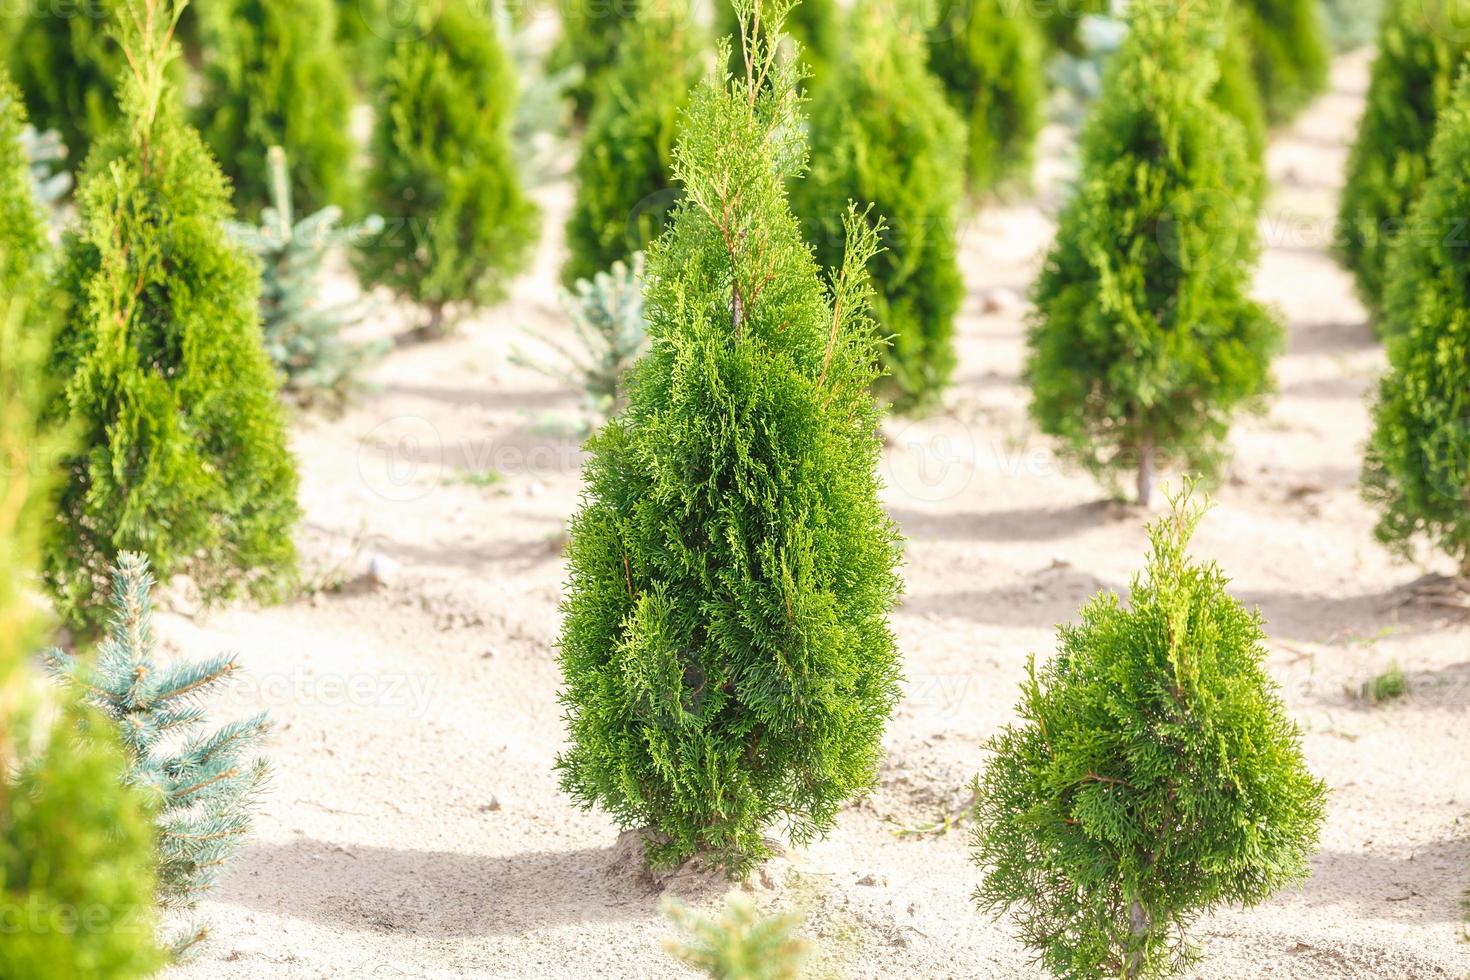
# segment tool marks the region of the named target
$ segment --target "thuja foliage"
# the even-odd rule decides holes
[[[1047,90],[1044,62],[1045,45],[1036,20],[1024,14],[1012,0],[960,0],[945,9],[928,34],[928,63],[931,71],[942,81],[954,107],[968,124],[968,176],[972,189],[986,190],[1009,181],[1025,181],[1031,173],[1036,141],[1044,119]]]
[[[268,147],[282,145],[295,165],[291,172],[293,197],[309,213],[328,206],[356,207],[349,174],[354,150],[348,126],[353,93],[344,56],[335,39],[337,13],[334,0],[212,0],[201,7],[206,56],[200,130],[233,186],[236,208],[251,220],[270,203],[272,178],[266,158]]]
[[[515,111],[515,78],[491,20],[465,0],[445,0],[419,9],[421,31],[406,31],[395,40],[385,73],[373,143],[374,166],[368,178],[371,207],[386,220],[384,230],[359,252],[359,268],[370,283],[381,284],[427,308],[428,319],[418,332],[429,337],[443,333],[450,310],[488,305],[502,298],[508,283],[527,263],[538,232],[538,211],[522,190],[510,140]]]
[[[1377,57],[1372,68],[1365,109],[1350,156],[1340,205],[1338,252],[1345,266],[1353,273],[1360,297],[1375,312],[1381,311],[1386,283],[1388,259],[1394,241],[1429,173],[1429,153],[1439,115],[1449,98],[1470,46],[1470,34],[1444,28],[1446,23],[1462,23],[1470,8],[1463,0],[1389,0],[1379,28]]]
[[[24,121],[15,90],[0,82],[0,461],[0,601],[0,924],[0,977],[76,980],[104,977],[131,980],[154,974],[164,959],[155,944],[152,905],[155,871],[150,829],[150,801],[116,781],[124,762],[110,730],[99,726],[85,742],[72,737],[76,725],[92,720],[73,703],[60,704],[55,721],[27,661],[42,628],[30,592],[38,568],[40,531],[54,515],[52,463],[65,448],[66,434],[41,419],[52,385],[45,364],[53,324],[41,292],[45,237],[40,211],[31,197],[28,169],[19,141]],[[74,914],[86,913],[85,927],[78,927]]]
[[[1415,541],[1424,539],[1454,559],[1462,575],[1470,579],[1470,317],[1470,259],[1458,230],[1470,208],[1470,192],[1463,179],[1470,162],[1470,77],[1465,78],[1442,113],[1432,152],[1432,174],[1390,260],[1388,295],[1384,324],[1391,369],[1381,381],[1363,475],[1365,495],[1382,511],[1376,534],[1396,550],[1407,555]]]
[[[80,447],[67,461],[68,479],[61,495],[61,515],[47,542],[46,573],[63,615],[74,624],[97,627],[113,557],[125,549],[147,552],[160,576],[189,575],[206,602],[248,591],[261,598],[273,597],[294,571],[295,471],[286,443],[275,373],[262,348],[257,315],[258,277],[251,258],[230,239],[223,224],[230,213],[228,188],[197,134],[183,123],[165,72],[174,50],[169,37],[181,6],[176,0],[127,0],[119,4],[119,36],[133,66],[121,81],[126,121],[99,144],[79,193],[80,226],[67,243],[59,282],[73,304],[59,334],[50,368],[65,385],[55,407],[79,432]]]
[[[809,944],[799,935],[801,916],[790,912],[764,916],[750,898],[737,891],[728,896],[723,915],[708,917],[677,902],[666,902],[665,909],[671,920],[686,936],[682,940],[665,940],[665,947],[673,956],[715,980],[795,980],[806,975],[804,968],[811,952]]]
[[[646,325],[643,312],[644,254],[635,252],[628,263],[615,262],[610,269],[598,273],[591,279],[579,280],[571,290],[560,289],[557,296],[574,332],[575,346],[562,345],[537,332],[541,345],[551,348],[552,358],[536,357],[515,348],[510,359],[570,387],[580,395],[588,426],[600,427],[625,408],[627,375],[646,347]]]
[[[738,80],[711,75],[696,88],[676,146],[673,170],[686,192],[665,235],[650,248],[645,309],[651,349],[629,378],[629,408],[589,441],[583,507],[571,524],[560,658],[569,747],[557,762],[563,788],[582,806],[600,805],[623,826],[643,829],[649,862],[664,867],[698,854],[739,877],[770,852],[764,832],[777,825],[798,845],[826,832],[843,803],[873,785],[885,723],[897,696],[898,658],[886,619],[899,593],[897,536],[878,499],[879,414],[868,391],[876,373],[876,333],[867,315],[866,266],[877,236],[856,211],[847,223],[854,241],[826,289],[785,199],[785,183],[805,164],[794,65],[774,57],[786,0],[759,4],[771,41],[753,36],[752,6],[741,0],[742,25],[752,60]]]
[[[839,216],[849,200],[884,216],[883,250],[873,259],[874,316],[881,334],[890,339],[884,355],[888,371],[882,390],[902,412],[933,407],[947,386],[955,365],[954,321],[964,294],[956,246],[957,206],[963,197],[965,125],[949,104],[940,82],[927,70],[923,29],[908,13],[885,0],[864,0],[850,15],[851,30],[841,58],[814,89],[811,125],[812,166],[810,174],[792,184],[793,203],[802,217],[820,265],[840,267],[851,244],[842,231]]]
[[[1243,23],[1236,0],[1222,19],[1222,28],[1212,46],[1217,53],[1218,77],[1211,93],[1212,101],[1241,124],[1245,148],[1255,186],[1253,196],[1259,204],[1267,192],[1267,179],[1265,159],[1269,136],[1268,124],[1260,89],[1252,68],[1251,52],[1245,35]]]
[[[114,569],[108,633],[91,664],[54,648],[46,657],[49,669],[115,725],[129,762],[121,777],[124,784],[145,788],[160,800],[156,829],[159,904],[170,912],[188,912],[215,886],[222,869],[241,848],[249,835],[254,809],[269,770],[265,760],[252,757],[269,728],[264,713],[207,732],[203,700],[239,668],[232,655],[165,665],[157,662],[150,593],[154,583],[146,556],[123,552]],[[204,937],[204,928],[192,925],[171,942],[176,953],[184,953]]]
[[[1108,80],[1081,136],[1081,184],[1061,215],[1055,242],[1036,284],[1025,375],[1033,393],[1032,413],[1042,430],[1061,439],[1064,451],[1109,483],[1118,471],[1135,470],[1140,502],[1149,502],[1157,464],[1177,462],[1194,472],[1212,473],[1223,453],[1225,437],[1237,409],[1257,403],[1270,387],[1270,358],[1280,341],[1282,329],[1264,307],[1249,298],[1251,269],[1258,253],[1255,170],[1249,164],[1240,125],[1209,98],[1216,75],[1208,39],[1218,35],[1219,20],[1196,5],[1137,4],[1128,39],[1110,66]]]
[[[304,404],[322,403],[329,408],[340,408],[360,385],[360,371],[385,350],[382,345],[351,343],[342,336],[343,331],[358,322],[365,313],[363,302],[324,303],[324,264],[336,249],[355,246],[381,231],[382,219],[373,215],[361,223],[340,227],[341,209],[331,205],[297,221],[286,154],[281,147],[272,147],[267,155],[271,203],[262,214],[259,227],[230,222],[230,233],[257,257],[261,265],[260,312],[265,350],[280,373],[283,393]]]
[[[843,14],[837,0],[803,0],[792,6],[781,29],[789,40],[789,55],[800,58],[804,83],[819,78],[837,56],[843,41]],[[716,37],[734,37],[729,63],[731,74],[738,76],[744,72],[745,55],[739,42],[740,31],[736,5],[730,0],[715,0],[716,20]],[[766,15],[761,15],[763,22],[754,26],[763,38],[770,33]]]
[[[604,80],[585,133],[575,170],[577,195],[567,227],[568,257],[562,277],[568,285],[590,277],[617,261],[646,248],[662,231],[677,194],[670,172],[678,118],[699,75],[703,41],[685,0],[647,0],[634,23],[626,27],[618,59]]]
[[[93,144],[118,123],[120,115],[112,84],[124,63],[107,31],[109,4],[98,2],[68,5],[63,16],[55,5],[41,0],[27,0],[10,49],[10,68],[34,123],[41,130],[56,130],[68,150],[68,166],[78,174]]]
[[[570,93],[579,117],[585,118],[590,111],[603,84],[603,76],[616,62],[625,31],[633,25],[638,9],[638,0],[587,0],[560,4],[561,33],[547,60],[550,72],[558,72],[574,66],[581,70],[581,78],[571,86]]]
[[[1257,80],[1269,121],[1275,124],[1287,122],[1326,89],[1331,57],[1320,0],[1233,0],[1240,6]]]
[[[1115,594],[1102,594],[1082,609],[1080,623],[1060,629],[1058,654],[1039,670],[1032,659],[1017,710],[1020,718],[989,741],[990,761],[976,783],[974,857],[986,872],[975,898],[992,915],[1010,913],[1039,962],[1056,977],[1160,978],[1180,973],[1195,956],[1184,933],[1199,916],[1223,904],[1253,905],[1308,874],[1324,813],[1325,788],[1306,768],[1299,735],[1263,665],[1268,654],[1260,613],[1246,609],[1227,592],[1228,580],[1216,565],[1192,561],[1186,549],[1203,512],[1184,492],[1172,499],[1172,512],[1150,527],[1151,553],[1145,573],[1133,580],[1127,608]]]

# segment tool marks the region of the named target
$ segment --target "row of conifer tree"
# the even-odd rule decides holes
[[[953,363],[946,332],[897,330],[959,300],[925,288],[953,271],[953,212],[963,194],[956,162],[974,145],[929,67],[930,38],[905,12],[868,0],[845,16],[857,39],[814,64],[811,127],[803,125],[797,62],[777,54],[785,3],[740,1],[730,81],[704,74],[672,112],[663,210],[648,237],[644,316],[653,346],[628,379],[625,409],[589,442],[586,506],[572,524],[561,652],[570,740],[559,766],[571,797],[646,831],[650,859],[665,864],[703,853],[738,875],[767,853],[766,830],[779,823],[797,843],[819,834],[876,775],[882,730],[898,695],[899,657],[886,621],[900,594],[898,536],[877,498],[880,363],[897,397],[921,401]],[[29,720],[0,731],[0,756],[22,779],[0,781],[0,892],[38,908],[149,908],[155,866],[195,887],[199,836],[232,836],[261,768],[237,758],[263,726],[253,719],[193,742],[194,754],[157,759],[147,739],[116,748],[39,733],[26,676],[25,569],[39,566],[62,617],[85,635],[111,620],[118,654],[97,664],[148,669],[146,553],[161,576],[186,573],[207,598],[279,595],[291,573],[296,484],[273,370],[258,339],[255,268],[225,230],[239,195],[186,117],[173,38],[182,6],[170,0],[118,0],[118,114],[97,130],[77,187],[77,225],[53,256],[21,148],[22,94],[0,93],[0,257],[5,448],[21,463],[0,474],[0,558],[9,563],[0,610],[0,709]],[[1264,672],[1261,622],[1226,594],[1223,576],[1184,553],[1199,512],[1177,499],[1128,606],[1100,598],[1063,637],[1060,657],[1027,680],[1018,724],[1003,731],[978,789],[976,850],[987,870],[982,904],[1016,911],[1036,952],[1057,974],[1163,975],[1186,959],[1181,926],[1219,901],[1256,901],[1304,872],[1321,814],[1322,787],[1304,770],[1297,736]],[[1039,423],[1098,472],[1135,471],[1145,496],[1157,461],[1206,472],[1219,457],[1233,411],[1263,396],[1281,327],[1247,294],[1265,185],[1250,65],[1261,60],[1234,26],[1245,14],[1194,0],[1139,4],[1082,139],[1081,174],[1038,284],[1027,369]],[[477,265],[473,256],[523,251],[535,225],[524,195],[510,186],[508,81],[473,113],[449,79],[508,77],[490,22],[450,0],[437,19],[384,55],[373,178],[475,218],[431,225],[411,251],[423,284],[475,281],[476,296],[419,295],[424,304],[489,301],[515,264]],[[1368,473],[1391,541],[1426,533],[1464,565],[1468,554],[1465,252],[1441,237],[1403,235],[1392,250],[1384,322],[1394,369],[1384,382]],[[42,927],[0,947],[0,974],[26,976],[72,961],[79,975],[142,976],[157,962],[147,934],[103,927],[76,938]],[[1455,170],[1470,141],[1470,88],[1445,99],[1413,220],[1432,230],[1466,209]],[[159,677],[146,718],[185,727],[200,715],[171,694],[224,675],[223,660]],[[138,709],[136,688],[114,689],[60,655],[52,662],[116,719]],[[683,27],[656,10],[631,20],[679,57]],[[169,815],[169,799],[208,779],[219,811]],[[86,814],[76,863],[60,860],[59,806]],[[114,783],[130,753],[136,782],[162,788],[163,804]],[[620,88],[595,84],[590,131]],[[149,862],[129,842],[181,848]],[[78,706],[60,724],[101,726]],[[890,226],[884,206],[920,219]],[[893,109],[905,92],[923,112]]]

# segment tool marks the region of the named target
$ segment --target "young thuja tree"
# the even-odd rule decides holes
[[[275,597],[294,572],[295,469],[288,451],[274,370],[262,348],[257,313],[258,275],[251,258],[228,237],[224,222],[230,213],[228,189],[197,134],[183,123],[165,72],[174,52],[170,34],[182,5],[175,0],[124,0],[117,5],[119,38],[131,67],[121,81],[125,121],[98,144],[79,194],[80,226],[67,242],[60,283],[73,303],[58,336],[50,369],[65,385],[52,410],[75,426],[81,443],[66,462],[68,478],[46,549],[46,574],[62,614],[74,624],[95,628],[108,588],[108,568],[121,550],[147,552],[160,576],[187,575],[208,602],[247,591],[261,598]]]
[[[1135,471],[1140,504],[1149,504],[1157,466],[1173,461],[1207,476],[1217,468],[1232,419],[1239,409],[1257,404],[1271,387],[1269,363],[1283,332],[1270,313],[1249,297],[1251,270],[1258,252],[1255,170],[1248,164],[1241,127],[1209,98],[1215,75],[1209,38],[1218,36],[1219,20],[1199,6],[1183,3],[1135,5],[1128,39],[1110,66],[1108,80],[1081,136],[1081,183],[1060,217],[1057,237],[1035,287],[1025,375],[1033,393],[1032,414],[1043,432],[1060,438],[1065,452],[1110,484],[1117,471]]]
[[[55,5],[36,0],[28,0],[14,28],[15,35],[9,49],[11,72],[35,125],[42,130],[56,130],[68,151],[67,163],[73,173],[79,173],[93,144],[118,123],[119,111],[112,84],[123,63],[107,33],[108,5],[101,2]]]
[[[1320,0],[1234,0],[1240,5],[1245,33],[1268,120],[1274,124],[1288,122],[1326,89],[1331,57]]]
[[[584,0],[557,5],[561,15],[561,34],[548,56],[548,70],[554,73],[573,67],[580,69],[581,77],[569,89],[578,115],[583,119],[590,112],[602,87],[604,74],[609,71],[617,60],[625,31],[632,26],[637,14],[639,0]]]
[[[121,782],[146,789],[160,800],[156,833],[159,904],[169,912],[188,912],[214,887],[222,869],[242,847],[249,834],[255,806],[269,772],[266,761],[251,757],[269,729],[264,713],[205,732],[204,698],[239,668],[234,657],[220,656],[197,662],[157,663],[150,593],[154,582],[145,556],[123,552],[114,570],[108,634],[98,649],[94,665],[54,648],[47,656],[48,667],[89,705],[114,723],[129,761]],[[176,955],[182,955],[205,937],[205,927],[193,925],[170,942]]]
[[[645,308],[651,350],[630,375],[627,409],[590,440],[583,508],[571,524],[560,658],[569,747],[557,762],[563,788],[581,805],[603,807],[624,827],[641,828],[649,862],[667,867],[699,853],[739,877],[770,852],[764,833],[777,824],[798,845],[827,831],[841,805],[874,782],[883,727],[897,697],[898,656],[886,619],[899,594],[897,533],[878,500],[879,413],[869,393],[877,365],[876,332],[867,315],[867,266],[877,236],[856,211],[849,213],[850,248],[826,289],[785,198],[785,184],[805,162],[794,65],[775,57],[786,1],[759,4],[770,42],[754,35],[754,7],[741,0],[741,23],[751,60],[738,80],[710,76],[695,90],[675,149],[674,172],[686,191],[665,235],[650,247]]]
[[[324,265],[334,249],[356,246],[382,230],[382,219],[374,215],[357,224],[339,228],[342,210],[332,205],[297,221],[295,217],[287,157],[282,147],[271,147],[266,157],[270,183],[270,205],[263,211],[259,227],[230,222],[227,226],[232,235],[260,260],[262,276],[260,310],[265,350],[281,375],[283,392],[302,404],[323,403],[329,408],[341,408],[361,384],[360,372],[375,358],[385,352],[385,345],[351,343],[342,336],[344,330],[361,320],[366,311],[364,302],[323,303]]]
[[[750,898],[737,891],[728,896],[724,913],[717,917],[708,917],[674,901],[665,902],[665,911],[673,922],[688,937],[681,940],[665,940],[665,948],[676,958],[715,980],[797,980],[805,975],[804,968],[811,952],[809,943],[799,935],[801,916],[790,912],[764,916]]]
[[[1470,581],[1470,315],[1470,256],[1459,233],[1470,205],[1464,174],[1470,165],[1470,76],[1464,77],[1441,115],[1432,150],[1432,174],[1390,259],[1384,326],[1391,368],[1381,382],[1363,474],[1364,495],[1382,511],[1376,532],[1381,540],[1407,556],[1416,540],[1426,539],[1456,561],[1461,576]]]
[[[700,73],[702,39],[685,0],[647,0],[634,23],[625,28],[620,54],[612,70],[606,74],[583,140],[575,171],[578,192],[566,230],[569,253],[562,278],[567,285],[590,277],[645,247],[660,234],[678,193],[669,174],[678,118]]]
[[[348,124],[353,95],[344,57],[335,40],[337,12],[333,0],[213,0],[201,7],[206,56],[199,126],[204,137],[234,188],[234,200],[240,215],[253,220],[271,201],[271,172],[266,158],[269,147],[281,145],[295,164],[291,172],[293,197],[309,213],[332,204],[353,209],[357,203],[350,175],[354,148]]]
[[[155,944],[152,901],[155,878],[150,800],[117,782],[125,762],[111,732],[72,703],[50,704],[28,663],[43,627],[32,596],[42,529],[53,519],[55,476],[50,464],[66,449],[66,434],[41,419],[52,384],[46,365],[53,322],[44,292],[46,237],[20,142],[24,122],[17,91],[0,79],[0,461],[0,644],[0,924],[0,977],[70,980],[98,977],[132,980],[153,975],[165,959]],[[85,741],[72,737],[77,725],[86,722],[94,729]],[[85,929],[66,914],[85,911]]]
[[[512,350],[511,360],[572,388],[581,396],[587,431],[605,424],[626,407],[627,377],[633,365],[646,349],[647,331],[643,310],[644,254],[635,252],[628,263],[615,262],[609,270],[597,273],[592,279],[579,280],[573,289],[559,289],[558,299],[571,324],[577,349],[556,342],[538,332],[533,334],[541,346],[550,349],[552,357],[536,357],[516,348]]]
[[[1102,594],[1081,610],[1081,623],[1060,629],[1058,654],[1039,671],[1032,660],[1018,706],[1019,722],[1005,727],[987,746],[993,757],[976,781],[974,857],[986,873],[975,898],[989,915],[1011,914],[1040,963],[1056,977],[1154,978],[1179,974],[1194,956],[1184,932],[1197,917],[1223,904],[1253,905],[1308,874],[1324,813],[1325,786],[1307,771],[1297,730],[1264,666],[1268,653],[1261,617],[1228,594],[1228,580],[1216,565],[1191,561],[1186,549],[1205,508],[1191,504],[1188,490],[1171,499],[1172,511],[1150,527],[1151,552],[1146,571],[1133,581],[1126,609],[1116,595]]]
[[[1027,181],[1032,168],[1036,141],[1044,119],[1047,87],[1044,63],[1045,45],[1036,21],[1012,0],[959,0],[944,10],[929,31],[927,48],[929,68],[943,83],[954,107],[968,124],[968,172],[971,188],[984,191],[1009,181]]]
[[[1222,29],[1215,39],[1214,49],[1218,60],[1218,77],[1211,93],[1211,99],[1216,105],[1241,124],[1246,152],[1255,186],[1253,196],[1258,204],[1262,202],[1268,189],[1265,158],[1269,139],[1269,130],[1260,90],[1253,71],[1250,49],[1246,37],[1238,0],[1233,0],[1222,19]]]
[[[1353,275],[1362,301],[1375,313],[1382,312],[1389,254],[1395,239],[1429,174],[1429,153],[1440,111],[1448,102],[1470,46],[1470,34],[1445,27],[1470,14],[1470,4],[1462,0],[1389,0],[1379,27],[1377,56],[1372,68],[1365,110],[1349,157],[1339,211],[1337,250],[1341,261]]]
[[[370,284],[381,284],[427,308],[429,320],[415,332],[423,338],[443,335],[452,307],[469,308],[488,305],[502,299],[509,281],[526,266],[539,229],[537,210],[522,190],[509,139],[515,113],[515,78],[489,18],[464,0],[441,0],[418,9],[422,30],[404,32],[393,44],[380,97],[374,144],[374,164],[368,180],[371,205],[385,220],[384,232],[365,243],[358,256],[359,269]]]
[[[852,12],[848,46],[814,91],[811,127],[812,167],[809,175],[792,183],[792,202],[805,223],[819,264],[840,267],[851,243],[842,233],[838,217],[849,200],[884,216],[883,250],[873,259],[874,312],[879,332],[890,340],[884,354],[889,374],[881,388],[899,411],[925,410],[939,401],[957,362],[952,333],[965,288],[957,261],[956,228],[958,208],[964,197],[964,124],[950,105],[939,82],[926,68],[923,29],[912,16],[886,0],[865,0]]]

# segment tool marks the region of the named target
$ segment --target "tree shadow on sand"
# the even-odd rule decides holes
[[[338,844],[305,838],[296,841],[255,843],[243,854],[239,871],[219,890],[218,902],[349,930],[437,937],[515,935],[582,922],[639,920],[658,915],[659,893],[631,876],[619,865],[613,848],[529,852],[504,856]]]
[[[934,513],[903,507],[891,509],[891,516],[907,539],[928,541],[1043,542],[1067,538],[1122,521],[1136,519],[1138,513],[1132,508],[1104,499],[1063,507],[1037,507],[978,512]]]

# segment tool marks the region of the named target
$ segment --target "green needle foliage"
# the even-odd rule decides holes
[[[968,172],[970,187],[981,192],[1006,183],[1028,181],[1032,169],[1036,142],[1044,120],[1047,88],[1044,64],[1045,45],[1036,21],[1017,7],[1013,0],[957,0],[929,30],[928,59],[929,69],[942,81],[953,105],[968,124]]]
[[[793,205],[805,224],[819,263],[833,268],[843,265],[850,244],[837,220],[849,200],[871,208],[885,218],[884,248],[873,261],[874,311],[880,333],[891,339],[885,353],[888,376],[881,390],[900,412],[929,409],[938,402],[955,368],[954,321],[965,293],[956,246],[957,207],[963,199],[965,125],[948,102],[940,82],[927,70],[922,26],[885,0],[865,0],[852,12],[849,40],[842,56],[814,90],[811,126],[812,166],[810,175],[792,186]]]
[[[1425,539],[1456,561],[1462,575],[1470,579],[1470,259],[1462,233],[1470,199],[1464,176],[1470,166],[1470,78],[1465,77],[1443,112],[1432,150],[1432,174],[1391,257],[1385,327],[1391,369],[1380,385],[1363,475],[1365,496],[1382,511],[1376,532],[1381,540],[1407,557],[1415,540]]]
[[[1211,95],[1212,101],[1241,124],[1247,156],[1255,178],[1253,197],[1258,205],[1263,201],[1268,187],[1265,158],[1269,137],[1269,131],[1260,90],[1252,68],[1251,56],[1238,6],[1233,5],[1223,21],[1224,29],[1216,46],[1219,74]]]
[[[252,824],[253,810],[269,772],[262,758],[249,758],[269,730],[264,713],[206,733],[203,699],[239,668],[231,655],[165,665],[157,663],[150,595],[154,582],[145,556],[123,552],[114,571],[109,632],[99,648],[94,666],[54,648],[47,656],[48,668],[89,704],[114,723],[129,761],[121,780],[127,785],[145,788],[161,801],[157,825],[159,903],[170,912],[188,912],[216,885],[222,868],[242,849]],[[171,942],[175,953],[182,955],[204,938],[205,929],[193,925]]]
[[[686,940],[665,940],[665,948],[676,958],[716,980],[798,980],[807,974],[802,971],[810,954],[810,945],[798,935],[802,918],[794,912],[763,916],[750,898],[738,892],[731,892],[723,914],[718,918],[707,917],[677,902],[665,902],[665,911],[676,926],[689,936]]]
[[[30,0],[16,28],[10,51],[11,72],[35,125],[42,130],[56,130],[68,150],[68,164],[73,173],[79,173],[93,144],[118,123],[120,115],[112,84],[124,64],[106,29],[111,1],[60,5]]]
[[[379,105],[369,190],[373,210],[385,218],[384,231],[361,249],[358,266],[368,283],[380,284],[428,309],[428,321],[416,332],[425,338],[443,335],[450,307],[485,307],[503,298],[508,282],[527,265],[539,230],[537,209],[522,191],[512,150],[511,129],[515,116],[515,77],[489,17],[463,0],[446,0],[419,9],[422,31],[404,31],[393,44]]]
[[[234,188],[234,202],[241,215],[253,221],[271,201],[271,176],[266,158],[268,147],[281,145],[294,163],[292,193],[301,207],[311,213],[332,204],[349,208],[357,204],[349,173],[354,149],[349,131],[349,115],[354,96],[344,56],[335,39],[337,13],[333,0],[212,0],[201,7],[206,56],[200,130]]]
[[[790,51],[799,55],[804,83],[819,78],[836,58],[843,42],[843,14],[836,0],[802,0],[792,7],[781,29],[790,40]],[[729,61],[730,73],[738,78],[745,71],[745,55],[740,44],[740,30],[736,7],[731,0],[715,0],[717,37],[735,37]],[[769,39],[769,18],[763,14],[761,23],[755,25],[761,37]]]
[[[259,228],[232,222],[227,226],[232,235],[260,260],[262,276],[260,308],[265,350],[281,375],[282,392],[303,405],[322,403],[329,409],[341,409],[361,385],[360,372],[385,350],[385,345],[357,344],[346,341],[341,332],[358,322],[366,311],[361,301],[328,305],[322,302],[325,263],[335,249],[356,246],[382,230],[382,220],[374,215],[359,224],[339,227],[342,210],[332,205],[297,221],[293,207],[287,157],[281,147],[272,147],[266,156],[271,185],[271,203],[263,212]]]
[[[1338,254],[1354,277],[1361,299],[1376,314],[1382,313],[1391,248],[1429,174],[1429,153],[1440,111],[1448,102],[1470,46],[1470,34],[1445,28],[1445,24],[1464,23],[1470,7],[1464,0],[1389,0],[1378,33],[1378,54],[1372,68],[1366,106],[1348,162],[1340,206]]]
[[[0,461],[0,603],[0,924],[0,976],[25,980],[32,978],[132,980],[154,974],[164,960],[155,943],[152,902],[155,878],[150,801],[116,781],[125,763],[109,729],[97,726],[85,741],[71,737],[76,726],[91,719],[68,702],[53,723],[42,721],[51,714],[27,662],[42,628],[30,593],[38,562],[40,532],[54,516],[52,463],[66,446],[66,435],[39,418],[52,392],[46,364],[52,324],[41,290],[47,253],[40,209],[32,198],[27,162],[19,146],[24,120],[17,93],[0,72]]]
[[[1110,64],[1108,79],[1082,134],[1081,184],[1060,217],[1057,237],[1035,288],[1026,377],[1033,393],[1032,414],[1043,431],[1062,440],[1064,451],[1110,485],[1119,471],[1136,471],[1139,502],[1148,504],[1157,465],[1174,461],[1208,476],[1217,467],[1235,411],[1259,402],[1271,387],[1269,366],[1283,331],[1266,309],[1249,298],[1251,270],[1259,250],[1256,225],[1257,171],[1249,164],[1240,125],[1210,99],[1216,79],[1209,39],[1219,37],[1219,20],[1201,8],[1183,3],[1136,5],[1128,39]]]
[[[93,629],[108,588],[108,567],[121,550],[148,552],[160,576],[188,575],[208,602],[248,591],[259,598],[275,597],[294,572],[295,470],[287,447],[274,370],[262,349],[257,310],[259,279],[250,257],[229,239],[224,223],[230,212],[228,189],[198,135],[183,123],[165,72],[174,50],[169,36],[181,5],[175,0],[127,0],[119,5],[120,37],[134,67],[122,81],[126,122],[99,144],[79,193],[80,227],[67,243],[60,281],[73,306],[58,336],[51,370],[65,385],[54,410],[77,426],[81,446],[67,461],[69,479],[61,494],[61,516],[47,541],[46,574],[65,619]]]
[[[670,175],[677,120],[699,75],[703,41],[684,0],[654,0],[644,4],[636,21],[625,30],[622,49],[613,68],[605,76],[582,143],[575,170],[577,195],[567,227],[569,256],[562,272],[567,286],[590,277],[647,246],[660,235],[678,194]]]
[[[686,191],[666,233],[649,249],[646,305],[651,351],[631,373],[628,409],[589,441],[583,507],[570,526],[569,569],[560,646],[569,747],[557,762],[563,788],[582,806],[600,805],[623,826],[642,828],[649,862],[667,867],[699,854],[739,878],[771,851],[764,832],[778,823],[798,846],[829,830],[840,807],[874,783],[883,728],[897,698],[898,656],[886,619],[901,590],[897,533],[878,500],[879,413],[868,391],[877,370],[876,333],[867,315],[866,263],[877,246],[875,233],[855,210],[847,223],[853,242],[827,291],[786,201],[785,184],[805,163],[795,65],[775,57],[786,0],[759,5],[772,44],[753,36],[753,6],[740,2],[751,63],[739,80],[710,75],[694,92],[675,151],[674,172]]]
[[[1264,103],[1268,120],[1274,125],[1290,121],[1314,98],[1326,90],[1331,56],[1320,0],[1236,0],[1240,5],[1258,84]]]
[[[1057,655],[1039,671],[1032,659],[1018,708],[1021,721],[1002,730],[986,747],[994,755],[976,784],[974,858],[986,872],[975,898],[988,915],[1013,914],[1023,939],[1048,971],[1058,977],[1156,978],[1178,975],[1196,955],[1184,933],[1196,918],[1223,904],[1253,905],[1308,875],[1324,813],[1325,786],[1308,773],[1299,735],[1263,665],[1268,654],[1259,611],[1249,611],[1227,593],[1228,580],[1215,564],[1192,562],[1186,548],[1205,508],[1190,505],[1188,490],[1172,499],[1172,512],[1149,528],[1152,550],[1145,574],[1134,579],[1127,609],[1115,594],[1102,594],[1082,609],[1080,624],[1061,628]]]
[[[548,73],[556,73],[571,67],[581,68],[581,78],[571,86],[569,92],[579,118],[587,118],[604,84],[603,75],[613,68],[624,42],[624,34],[634,24],[639,5],[637,0],[578,0],[558,5],[561,15],[561,33],[548,58]]]

